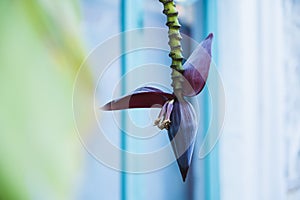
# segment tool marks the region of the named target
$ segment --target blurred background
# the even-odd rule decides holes
[[[20,1],[0,0],[0,187],[0,199],[110,199],[114,200],[157,199],[237,200],[241,199],[278,200],[300,200],[300,9],[300,0],[264,0],[260,1],[236,0],[219,1],[215,0],[177,0],[182,32],[199,42],[210,32],[214,32],[213,58],[222,79],[226,98],[225,106],[226,114],[221,137],[212,152],[202,160],[195,155],[187,179],[183,184],[176,162],[158,171],[139,174],[121,173],[102,164],[93,157],[82,145],[82,138],[91,141],[91,145],[98,145],[99,141],[95,140],[98,125],[90,121],[85,111],[91,97],[96,96],[100,105],[110,100],[112,91],[123,75],[143,64],[159,62],[168,66],[170,62],[166,52],[160,54],[156,52],[141,52],[128,57],[126,62],[120,60],[113,63],[106,78],[99,82],[94,66],[80,73],[82,78],[81,86],[77,91],[80,97],[77,101],[77,107],[80,111],[81,131],[79,137],[73,115],[72,97],[74,80],[82,62],[97,46],[118,33],[138,28],[153,27],[165,28],[166,17],[162,14],[163,6],[158,0],[64,0],[28,0]],[[110,114],[96,113],[106,126],[105,133],[114,144],[131,151],[141,152],[155,148],[147,144],[147,140],[129,139],[116,125]],[[192,101],[199,104],[200,124],[195,152],[198,153],[202,141],[211,122],[212,109],[217,109],[219,105],[211,105],[209,92],[206,87],[203,92]],[[115,113],[124,129],[129,121],[134,121],[138,127],[146,126],[152,115],[156,115],[158,111],[137,110],[126,113]],[[160,74],[148,70],[140,73],[139,79],[159,76],[162,81],[169,81],[169,71],[164,71]],[[125,79],[120,83],[127,86],[114,91],[116,97],[129,92],[132,80]],[[183,40],[184,55],[188,56],[195,47]],[[159,147],[168,140],[163,134],[156,136],[155,147]],[[120,45],[127,43],[126,38],[121,38]],[[142,30],[139,37],[143,37]]]

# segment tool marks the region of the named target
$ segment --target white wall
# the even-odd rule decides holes
[[[219,59],[219,65],[224,83],[226,98],[226,116],[224,130],[220,143],[220,157],[221,199],[226,200],[252,199],[263,200],[286,199],[285,153],[284,112],[285,77],[283,75],[285,70],[284,66],[283,25],[282,3],[280,0],[246,1],[227,0],[229,1],[219,1]]]

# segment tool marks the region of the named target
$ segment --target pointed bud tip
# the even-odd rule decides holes
[[[188,171],[189,168],[184,168],[180,167],[180,170],[182,177],[184,183],[186,180],[186,178]]]

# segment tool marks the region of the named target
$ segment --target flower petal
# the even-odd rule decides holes
[[[152,87],[142,87],[135,90],[135,91],[130,94],[120,98],[112,101],[106,104],[100,109],[105,110],[118,110],[132,108],[148,108],[152,107],[156,105],[160,105],[162,106],[166,101],[171,99],[175,97],[172,94],[164,92],[162,90]]]
[[[213,33],[210,33],[205,40],[201,42],[188,59],[185,63],[183,67],[184,69],[183,75],[185,79],[184,83],[183,84],[183,95],[186,96],[194,96],[200,93],[202,90],[205,84],[207,79],[211,61],[211,46],[213,37]]]
[[[173,151],[176,157],[178,166],[179,166],[183,180],[184,182],[192,159],[192,157],[197,130],[197,120],[195,112],[192,106],[189,102],[175,100],[172,113],[170,118],[171,122],[170,128],[168,130],[168,134],[172,145]]]

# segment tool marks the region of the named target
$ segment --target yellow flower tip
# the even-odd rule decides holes
[[[171,123],[170,118],[171,113],[173,109],[174,99],[168,101],[164,104],[158,117],[154,122],[154,125],[158,127],[158,128],[162,130],[165,129],[169,129]]]

